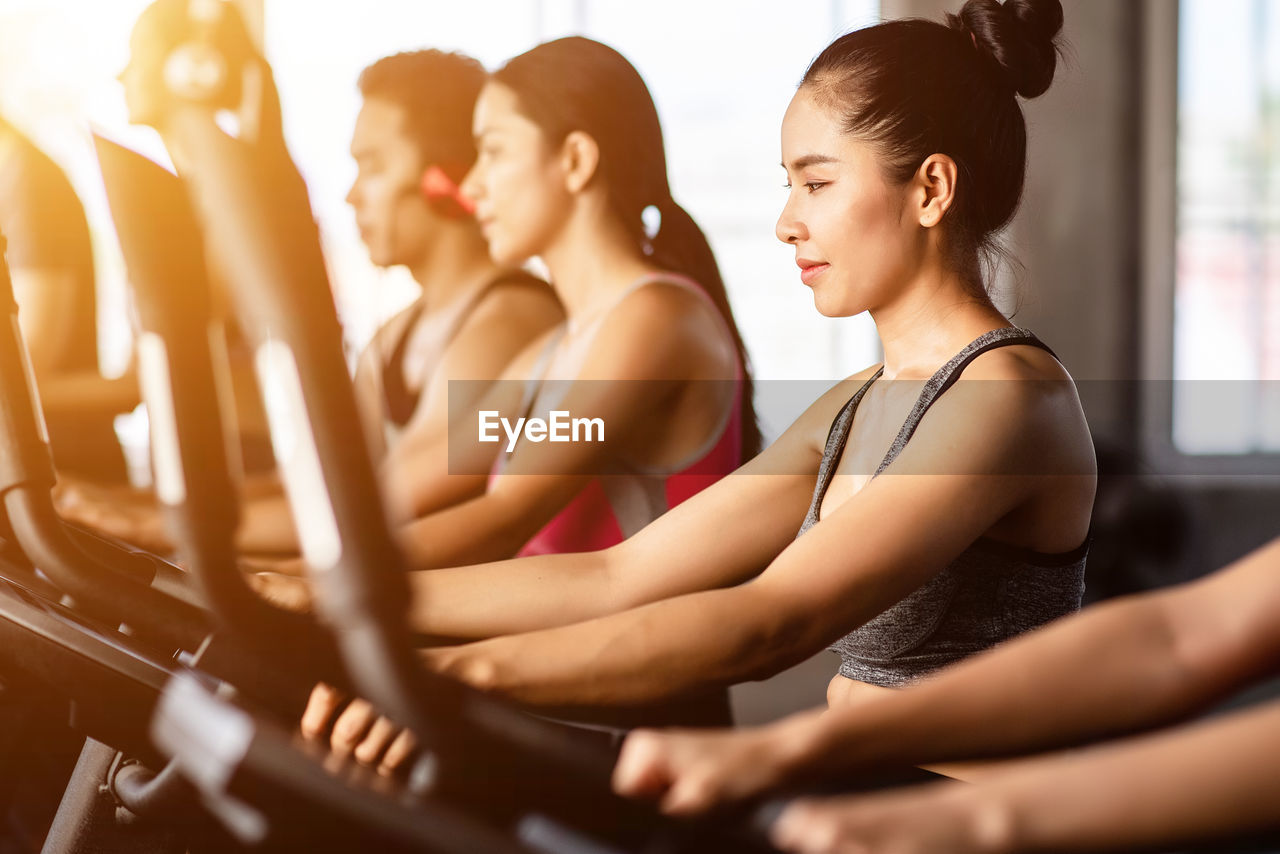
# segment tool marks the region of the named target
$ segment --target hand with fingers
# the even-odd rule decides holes
[[[280,556],[262,553],[253,554],[242,554],[238,559],[238,564],[242,571],[248,573],[268,573],[298,578],[307,578],[307,566],[303,558],[294,556]]]
[[[613,787],[624,796],[657,800],[662,811],[677,815],[695,814],[757,796],[786,782],[803,751],[803,741],[796,736],[801,731],[788,719],[771,726],[732,730],[636,730],[627,737],[614,770]]]
[[[639,729],[628,736],[615,767],[612,785],[621,795],[658,800],[662,811],[676,815],[696,814],[761,795],[794,780],[805,750],[797,722],[812,715],[800,715],[763,728],[715,731],[671,730],[660,732]],[[783,850],[813,854],[919,854],[943,850],[962,854],[999,851],[1000,829],[991,812],[979,810],[966,788],[953,784],[936,784],[893,793],[793,801],[781,812],[770,832],[773,843]]]
[[[309,739],[322,741],[327,737],[333,751],[342,756],[348,756],[384,775],[391,775],[408,767],[408,762],[416,752],[418,744],[412,733],[380,715],[370,703],[358,698],[351,699],[331,686],[322,683],[316,685],[311,694],[301,722],[301,732]]]
[[[306,578],[277,571],[261,571],[262,563],[255,559],[247,559],[241,558],[240,567],[245,574],[247,584],[264,599],[281,608],[298,613],[310,613],[314,608],[314,596],[310,580]]]
[[[887,793],[794,801],[783,810],[769,831],[772,842],[782,850],[801,854],[931,854],[942,850],[954,854],[999,854],[1010,849],[1010,832],[1006,812],[994,804],[985,804],[968,785],[953,782],[933,784]]]

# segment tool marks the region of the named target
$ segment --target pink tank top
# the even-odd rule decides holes
[[[735,368],[734,393],[719,430],[703,447],[690,456],[691,461],[665,469],[651,470],[636,468],[617,474],[602,475],[594,479],[521,548],[518,556],[591,551],[613,546],[632,535],[662,514],[736,469],[740,465],[742,444],[741,403],[743,367],[739,362]],[[710,302],[700,285],[688,278],[667,272],[643,277],[625,291],[619,299],[654,280],[685,286]]]

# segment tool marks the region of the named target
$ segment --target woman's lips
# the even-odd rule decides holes
[[[812,285],[815,280],[829,268],[829,264],[824,263],[820,264],[815,264],[801,268],[801,280],[806,285]]]

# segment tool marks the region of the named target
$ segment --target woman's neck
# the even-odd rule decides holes
[[[540,255],[547,267],[551,282],[564,305],[570,321],[589,317],[600,307],[610,303],[640,277],[658,270],[641,252],[631,237],[611,212],[583,206],[570,215],[564,226]]]
[[[957,273],[936,265],[920,271],[894,300],[870,311],[884,350],[884,379],[917,379],[929,377],[967,344],[985,332],[998,327],[1007,326],[1008,322],[984,294],[975,293],[973,286]]]

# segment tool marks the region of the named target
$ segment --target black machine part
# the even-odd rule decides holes
[[[126,571],[96,560],[81,547],[57,514],[50,496],[56,477],[28,358],[17,320],[17,308],[6,264],[0,263],[0,350],[0,472],[0,493],[13,536],[29,560],[87,611],[103,619],[126,621],[140,632],[175,646],[197,645],[206,628],[203,611],[152,588],[136,574],[147,571],[135,563],[125,563]]]
[[[218,382],[213,355],[220,320],[211,312],[211,285],[200,233],[182,182],[162,167],[124,147],[95,134],[95,145],[119,239],[125,256],[143,330],[139,349],[144,392],[151,416],[157,492],[166,509],[167,522],[214,621],[244,647],[259,651],[288,671],[303,671],[339,684],[346,684],[332,637],[311,618],[273,607],[251,591],[237,567],[234,536],[239,514],[238,494],[230,475],[223,386]]]

